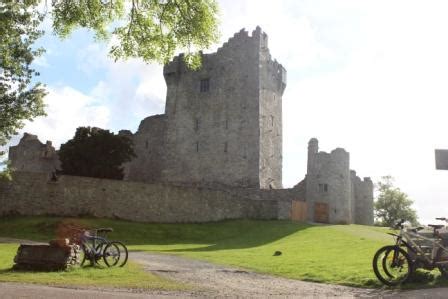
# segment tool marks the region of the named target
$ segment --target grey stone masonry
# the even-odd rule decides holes
[[[130,134],[136,156],[132,161],[124,165],[124,180],[136,181],[152,183],[161,181],[161,173],[164,167],[165,143],[165,136],[167,120],[166,115],[155,115],[146,118],[141,121],[138,131],[134,134]]]
[[[177,183],[210,184],[217,183],[224,185],[263,188],[281,188],[282,150],[282,128],[281,97],[286,84],[286,71],[281,65],[271,59],[267,45],[267,36],[258,26],[251,36],[244,30],[239,31],[215,53],[202,55],[202,68],[197,71],[188,70],[183,62],[182,56],[177,57],[163,68],[167,87],[166,113],[167,121],[165,165],[162,174],[162,181]]]
[[[55,149],[52,145],[51,141],[47,141],[46,144],[41,143],[36,135],[25,133],[17,146],[11,146],[9,149],[9,159],[11,162],[11,166],[14,170],[21,171],[34,172],[51,173],[60,168],[60,164],[58,155]]]
[[[45,173],[19,172],[14,172],[12,181],[0,180],[0,217],[8,215],[51,215],[65,217],[90,216],[102,218],[113,218],[144,222],[171,223],[220,221],[218,220],[247,218],[258,219],[277,219],[280,213],[285,213],[279,205],[283,202],[274,199],[268,194],[261,194],[256,190],[239,190],[235,187],[233,192],[203,188],[174,186],[166,184],[153,184],[61,175],[53,182]]]
[[[373,184],[369,177],[362,180],[356,176],[356,172],[350,171],[349,158],[349,153],[340,147],[328,153],[324,152],[319,152],[318,140],[313,138],[309,141],[308,150],[308,159],[307,174],[305,179],[306,187],[306,198],[308,210],[308,220],[315,221],[315,210],[316,203],[320,203],[328,205],[328,223],[345,224],[353,223],[362,224],[373,225]]]

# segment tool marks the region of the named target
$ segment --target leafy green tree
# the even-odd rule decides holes
[[[194,50],[207,48],[218,40],[218,22],[217,18],[218,6],[215,0],[94,0],[84,1],[52,0],[53,27],[56,34],[61,37],[67,37],[76,27],[87,28],[94,31],[98,39],[106,39],[113,35],[115,41],[111,48],[110,55],[116,59],[138,57],[147,62],[167,63],[174,55],[176,50],[181,49],[186,50],[185,61],[190,67],[197,68],[201,65],[200,54]]]
[[[404,219],[414,225],[418,224],[416,211],[412,208],[413,200],[410,199],[407,194],[403,192],[398,188],[393,185],[393,178],[390,176],[385,176],[375,185],[379,193],[374,204],[375,216],[378,220],[378,224],[382,226],[392,226],[400,219]]]
[[[51,11],[54,33],[62,38],[66,37],[77,28],[91,29],[99,40],[111,39],[110,55],[117,60],[133,57],[141,58],[147,62],[167,63],[174,55],[177,49],[186,51],[184,58],[187,65],[194,69],[199,67],[201,63],[199,53],[194,51],[206,48],[218,40],[218,6],[215,0],[52,0],[45,3],[47,11]],[[4,145],[24,124],[24,120],[30,120],[38,116],[45,115],[43,99],[46,93],[41,83],[32,83],[33,76],[39,76],[30,66],[34,59],[42,54],[44,49],[31,49],[34,43],[44,32],[38,28],[46,14],[38,11],[39,0],[1,0],[0,5],[0,146]]]
[[[44,115],[44,107],[43,98],[46,93],[41,84],[32,82],[33,76],[40,75],[30,66],[34,59],[43,53],[43,49],[32,49],[32,44],[44,33],[37,29],[44,16],[37,12],[37,5],[39,1],[23,0],[16,0],[12,1],[4,0],[0,2],[0,146],[5,145],[9,138],[17,133],[18,129],[22,128],[24,124],[23,120],[30,120],[35,117]]]
[[[102,178],[117,179],[123,179],[123,163],[128,162],[135,156],[132,142],[127,136],[117,135],[108,131],[97,128],[85,127],[79,127],[76,131],[74,138],[61,145],[59,152],[59,157],[61,162],[62,174]]]
[[[2,169],[0,169],[0,181],[11,181],[12,179],[12,169],[10,166],[10,162],[8,161],[4,161],[6,162],[0,162],[0,168],[4,168]]]

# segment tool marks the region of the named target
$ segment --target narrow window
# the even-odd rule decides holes
[[[208,78],[206,79],[202,79],[200,82],[200,92],[208,92],[209,90],[209,80]]]
[[[196,152],[199,152],[199,143],[197,140],[196,145]]]
[[[273,128],[274,124],[274,117],[275,116],[271,115],[271,125]]]
[[[198,131],[199,130],[199,126],[200,122],[199,118],[196,118],[195,121],[195,130]]]
[[[145,148],[148,149],[148,141],[146,139],[145,144]]]
[[[227,153],[228,151],[228,144],[226,141],[224,144],[224,152]]]
[[[228,119],[226,119],[225,124],[225,129],[228,129]]]

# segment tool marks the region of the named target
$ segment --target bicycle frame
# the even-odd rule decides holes
[[[83,233],[80,239],[81,240],[81,244],[85,246],[89,251],[93,253],[94,257],[95,256],[102,253],[101,251],[102,245],[99,249],[97,253],[97,245],[103,244],[107,244],[108,242],[107,238],[96,236],[91,236],[84,233]]]
[[[397,238],[396,243],[399,246],[403,245],[415,254],[419,254],[419,258],[423,259],[426,264],[433,266],[445,264],[448,264],[448,261],[441,261],[443,262],[436,261],[438,251],[441,249],[448,254],[448,248],[442,245],[440,239],[434,238],[429,238],[415,232],[411,231],[401,228],[399,234],[388,233]],[[419,244],[417,244],[416,240],[422,240],[426,241],[431,244],[432,249],[430,257],[427,256],[427,253],[424,252]]]

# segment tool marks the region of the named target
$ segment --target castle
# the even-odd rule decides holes
[[[339,148],[329,153],[319,152],[317,139],[311,139],[308,146],[308,163],[306,178],[292,189],[282,189],[282,95],[286,85],[286,69],[270,56],[267,36],[258,26],[250,35],[244,29],[234,35],[215,53],[202,55],[202,67],[197,71],[189,70],[184,63],[182,55],[176,57],[164,67],[163,73],[167,86],[167,92],[165,113],[148,117],[141,122],[136,133],[123,129],[119,134],[127,135],[133,141],[136,158],[124,166],[125,180],[150,184],[167,184],[179,186],[199,186],[241,194],[250,190],[258,190],[258,197],[268,197],[273,200],[289,201],[289,214],[292,219],[331,223],[348,223],[373,224],[373,185],[369,177],[362,180],[349,168],[349,153]],[[59,168],[57,153],[48,141],[46,146],[38,141],[37,137],[26,133],[18,145],[10,148],[10,159],[14,169],[24,172],[49,172]]]

